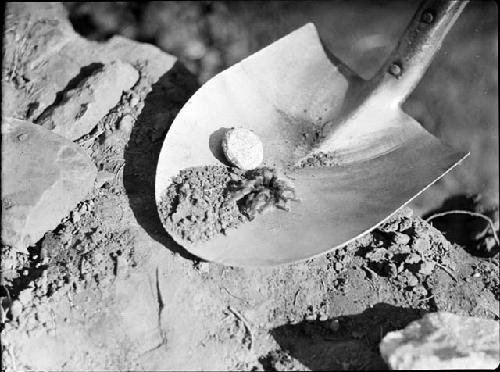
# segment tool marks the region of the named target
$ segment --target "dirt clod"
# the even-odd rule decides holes
[[[207,166],[191,168],[181,171],[164,193],[158,207],[161,220],[168,231],[181,239],[192,243],[209,240],[219,234],[225,234],[228,229],[235,228],[242,223],[253,220],[258,213],[264,213],[275,207],[286,210],[290,210],[290,202],[296,200],[294,189],[289,183],[279,179],[274,170],[267,168],[261,168],[245,172],[236,168],[229,168],[221,166]]]
[[[319,152],[304,160],[298,166],[303,168],[316,167],[333,167],[339,165],[338,159],[336,154],[332,152],[327,153]]]

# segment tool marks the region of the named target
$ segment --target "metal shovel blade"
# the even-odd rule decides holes
[[[197,91],[178,114],[165,139],[159,158],[156,176],[155,195],[157,203],[176,175],[185,168],[210,165],[223,165],[217,136],[221,129],[236,126],[248,128],[259,136],[264,146],[264,165],[277,168],[294,183],[300,202],[292,203],[291,211],[274,210],[206,242],[191,244],[175,239],[190,252],[204,259],[234,266],[259,266],[289,263],[310,258],[329,251],[350,241],[370,230],[389,217],[469,155],[446,147],[412,118],[400,110],[400,103],[414,87],[414,81],[395,79],[384,71],[370,81],[363,80],[325,51],[313,23],[302,27],[215,76]],[[337,165],[311,168],[289,167],[318,152],[333,153]]]

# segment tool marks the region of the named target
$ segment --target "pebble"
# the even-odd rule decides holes
[[[421,256],[417,254],[413,253],[414,254],[410,254],[405,260],[405,262],[410,264],[414,263],[418,263],[422,261]]]
[[[416,239],[418,240],[414,241],[413,247],[417,252],[424,253],[428,252],[430,250],[431,246],[429,241],[425,239]]]
[[[72,222],[75,223],[79,222],[80,218],[80,214],[76,211],[73,211],[71,215]]]
[[[316,320],[316,316],[313,314],[309,314],[305,316],[304,319],[304,320],[308,321],[312,321]]]
[[[196,269],[201,273],[208,273],[210,271],[210,267],[209,263],[205,262],[200,262],[196,265]]]
[[[332,319],[329,325],[329,329],[334,332],[337,332],[339,330],[340,326],[339,321],[336,319]]]
[[[99,171],[97,174],[96,179],[94,185],[94,187],[98,189],[102,187],[106,184],[112,184],[113,180],[114,180],[115,174],[111,172],[103,171]],[[84,213],[88,211],[89,207],[85,204],[81,207],[81,212]]]
[[[409,275],[408,280],[408,284],[410,287],[414,287],[418,285],[419,283],[417,278],[413,275]]]
[[[426,261],[422,263],[420,269],[419,268],[419,273],[426,276],[431,274],[433,271],[435,267],[435,263],[431,261]]]
[[[413,292],[417,294],[417,295],[422,297],[427,295],[428,291],[421,285],[420,285],[413,288]]]
[[[396,232],[395,234],[394,232],[393,239],[392,237],[394,243],[401,245],[405,245],[409,243],[410,241],[410,236],[409,236],[406,234]]]
[[[262,163],[263,159],[263,145],[262,143],[256,134],[249,130],[244,128],[232,128],[225,133],[222,142],[222,149],[228,161],[233,165],[241,169],[246,170],[254,169]]]
[[[135,94],[130,100],[130,105],[133,107],[137,106],[140,100],[139,99]]]
[[[484,245],[487,252],[492,252],[493,250],[497,245],[497,244],[494,238],[492,237],[486,237],[484,240]]]
[[[49,324],[47,323],[51,320],[49,311],[48,310],[44,308],[45,309],[39,309],[37,313],[36,311],[36,317],[39,322],[43,324]]]
[[[19,300],[15,300],[12,304],[10,309],[13,319],[17,319],[21,314],[23,309],[23,305]]]
[[[134,123],[134,119],[132,115],[128,114],[125,114],[121,119],[118,125],[118,129],[124,132],[129,133],[132,131]]]
[[[475,272],[473,275],[474,278],[478,278],[482,276],[481,275],[479,272]]]

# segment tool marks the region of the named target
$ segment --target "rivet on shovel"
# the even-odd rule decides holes
[[[421,18],[421,22],[425,23],[426,24],[430,24],[433,22],[434,18],[434,16],[430,10],[426,10],[422,15]]]
[[[395,62],[391,64],[389,68],[389,73],[395,77],[397,78],[401,77],[402,73],[402,68],[400,63],[399,62]]]

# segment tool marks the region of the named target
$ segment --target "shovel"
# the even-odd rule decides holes
[[[242,127],[252,130],[261,139],[264,149],[264,165],[276,168],[292,181],[300,202],[292,204],[291,211],[274,210],[210,240],[196,243],[178,242],[190,252],[203,259],[233,266],[268,266],[305,260],[330,251],[355,239],[383,222],[458,164],[470,154],[455,151],[430,134],[416,121],[401,110],[401,104],[412,91],[424,73],[447,33],[465,6],[465,1],[430,0],[422,3],[391,55],[372,79],[364,80],[325,49],[313,24],[307,24],[220,73],[204,84],[189,100],[176,117],[164,141],[157,166],[155,185],[156,204],[174,177],[184,168],[212,165],[224,165],[220,146],[212,146],[223,128]],[[333,162],[330,166],[302,167],[296,166],[317,153],[328,153]]]

